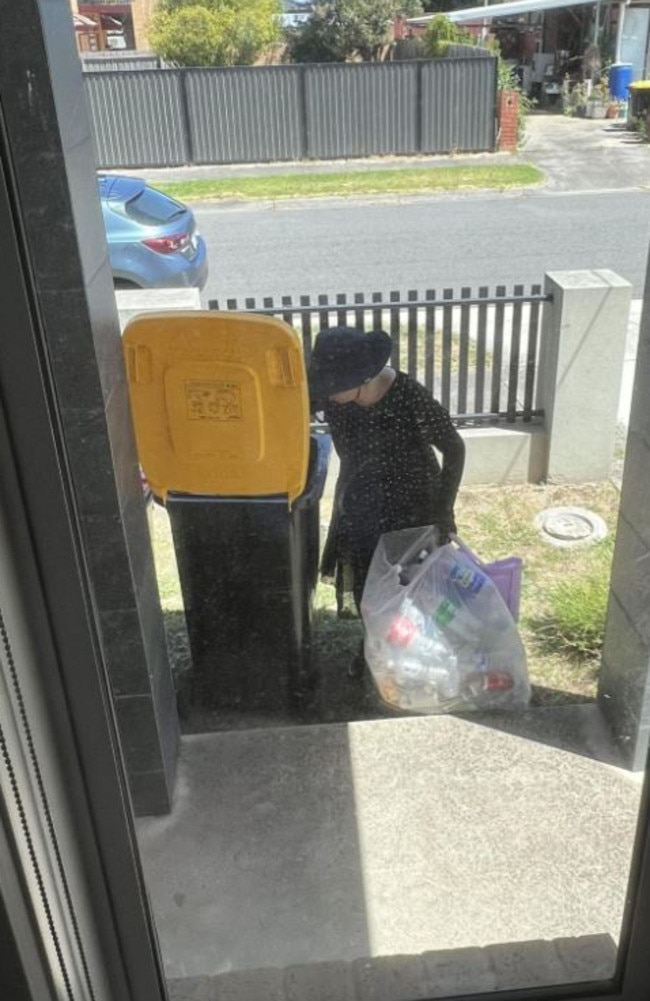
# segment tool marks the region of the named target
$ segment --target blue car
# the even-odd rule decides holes
[[[197,231],[194,215],[188,207],[146,184],[142,179],[117,175],[100,174],[97,178],[115,288],[204,287],[208,274],[206,244]]]

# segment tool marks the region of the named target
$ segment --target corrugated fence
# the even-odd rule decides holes
[[[163,62],[156,54],[125,53],[104,51],[91,54],[80,54],[81,63],[83,72],[106,72],[151,69],[155,69],[163,67]]]
[[[104,168],[174,166],[183,164],[236,163],[402,154],[492,151],[495,144],[496,84],[496,58],[462,58],[376,64],[328,64],[291,66],[89,72],[83,75],[94,132],[97,165]]]

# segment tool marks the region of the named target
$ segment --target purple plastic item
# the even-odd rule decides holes
[[[458,546],[462,553],[491,579],[499,591],[515,622],[519,620],[521,587],[523,564],[522,558],[514,556],[498,560],[491,563],[484,563],[464,542],[454,535],[453,540]]]

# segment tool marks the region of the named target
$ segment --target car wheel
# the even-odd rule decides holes
[[[114,278],[113,282],[115,290],[139,290],[141,286],[134,282],[124,279],[118,278]]]

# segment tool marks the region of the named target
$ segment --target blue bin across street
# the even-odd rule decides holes
[[[633,65],[630,63],[614,63],[609,70],[609,89],[610,95],[613,99],[627,101],[629,98],[629,87],[633,80]]]

